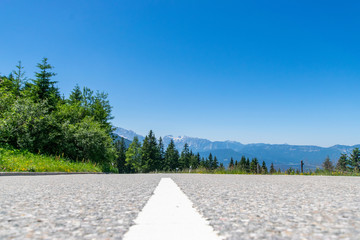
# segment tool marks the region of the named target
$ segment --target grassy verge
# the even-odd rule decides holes
[[[234,174],[255,175],[296,175],[317,176],[360,176],[360,172],[350,171],[328,171],[321,169],[317,169],[313,171],[309,171],[302,173],[296,173],[295,171],[291,172],[278,172],[270,174],[270,173],[265,174],[261,174],[249,173],[239,169],[221,169],[221,168],[213,170],[209,170],[204,168],[199,168],[195,169],[192,169],[190,172],[189,169],[185,169],[181,171],[177,171],[180,173],[189,173],[210,174]]]
[[[89,162],[73,162],[69,160],[63,158],[59,156],[50,156],[39,154],[34,154],[24,150],[19,150],[8,147],[0,147],[0,172],[101,172],[101,168]]]

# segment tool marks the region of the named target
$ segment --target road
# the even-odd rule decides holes
[[[160,175],[97,175],[73,175],[39,176],[0,177],[0,239],[14,238],[21,239],[27,238],[36,239],[116,239],[122,238],[139,212],[147,202],[160,180]]]
[[[354,177],[296,176],[215,175],[190,175],[186,176],[172,176],[174,180],[190,199],[203,216],[210,220],[210,224],[218,231],[229,239],[360,239],[360,178]]]
[[[207,219],[211,227],[224,239],[360,239],[360,178],[356,177],[289,176],[222,175],[179,174],[138,174],[134,175],[77,175],[0,177],[0,239],[22,239],[26,238],[39,239],[122,239],[150,198],[162,178],[171,178],[189,198],[198,212]]]

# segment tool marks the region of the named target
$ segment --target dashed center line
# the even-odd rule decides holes
[[[171,178],[162,178],[153,195],[139,214],[135,221],[135,223],[124,236],[124,240],[157,239],[155,240],[170,239],[179,239],[185,240],[194,239],[199,240],[203,239],[210,240],[217,240],[222,239],[213,229],[203,217],[193,208],[192,203]]]

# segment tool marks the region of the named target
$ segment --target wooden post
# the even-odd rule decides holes
[[[303,173],[303,168],[304,164],[303,160],[301,160],[301,173]]]

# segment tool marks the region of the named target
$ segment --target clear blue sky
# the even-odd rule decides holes
[[[63,0],[59,1],[35,0],[1,0],[0,43],[0,73],[7,74],[13,69],[18,60],[22,60],[28,77],[32,77],[36,65],[45,55],[54,66],[59,87],[66,96],[76,84],[107,92],[113,108],[114,124],[145,135],[152,128],[157,136],[171,134],[207,138],[211,140],[235,140],[244,143],[283,143],[304,145],[309,144],[328,146],[336,144],[360,144],[360,1],[252,1],[160,1],[145,1],[127,0],[121,1]]]

